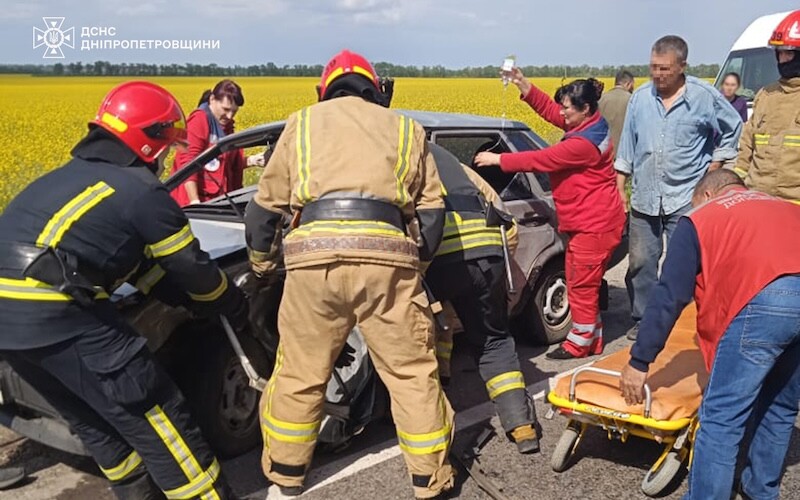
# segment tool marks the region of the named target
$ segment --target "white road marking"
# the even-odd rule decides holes
[[[311,469],[306,479],[306,492],[311,492],[401,455],[396,439],[390,439],[383,442],[376,444],[353,455],[344,456],[320,467]],[[456,414],[456,430],[459,432],[494,416],[495,412],[492,401],[488,401]],[[560,373],[553,377],[528,385],[527,389],[534,399],[542,399],[558,379],[572,373],[580,367],[591,364],[596,360],[592,361]],[[271,495],[266,498],[278,498]]]

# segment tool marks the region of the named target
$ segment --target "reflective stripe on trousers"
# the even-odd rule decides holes
[[[521,371],[510,371],[497,375],[486,382],[486,389],[491,400],[506,392],[517,389],[525,390],[525,384],[523,376]]]
[[[164,492],[168,499],[187,499],[199,497],[203,500],[221,500],[214,488],[214,483],[219,475],[220,467],[218,462],[215,458],[207,470],[203,470],[182,437],[178,432],[169,418],[160,406],[156,405],[146,413],[146,418],[163,442],[184,473],[189,482],[181,487],[170,490]]]
[[[107,478],[111,481],[118,481],[122,480],[128,476],[142,464],[142,458],[135,450],[129,454],[124,460],[115,466],[110,468],[104,468],[99,466],[100,469]]]

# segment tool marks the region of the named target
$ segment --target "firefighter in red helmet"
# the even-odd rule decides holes
[[[323,414],[324,388],[351,329],[359,324],[379,375],[391,393],[393,418],[416,498],[434,498],[452,487],[454,475],[447,458],[453,430],[453,411],[442,392],[435,359],[432,320],[427,299],[420,282],[420,265],[433,259],[442,236],[444,216],[443,190],[421,125],[386,108],[390,102],[371,64],[361,55],[345,50],[336,55],[325,67],[318,90],[320,102],[291,115],[260,180],[258,191],[246,211],[246,235],[253,271],[262,276],[274,270],[280,257],[281,220],[292,220],[291,229],[283,239],[283,258],[287,274],[278,320],[281,335],[275,370],[263,395],[261,419],[265,446],[262,458],[263,473],[287,495],[301,494]]]
[[[156,176],[172,146],[185,140],[184,113],[168,91],[148,82],[126,82],[108,92],[86,136],[72,149],[72,160],[33,182],[11,201],[0,219],[0,354],[24,380],[36,389],[69,423],[110,481],[118,498],[233,498],[220,473],[220,466],[190,416],[182,395],[145,346],[147,341],[122,320],[108,295],[125,281],[167,303],[227,315],[240,331],[247,327],[247,305],[242,294],[199,246],[184,215]]]
[[[760,90],[753,100],[752,116],[745,124],[741,135],[735,171],[744,178],[747,187],[800,204],[800,171],[797,167],[800,159],[800,10],[789,13],[774,30],[768,45],[774,49],[780,79]]]

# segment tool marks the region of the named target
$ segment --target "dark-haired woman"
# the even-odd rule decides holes
[[[543,150],[500,154],[485,152],[476,155],[475,164],[480,167],[498,165],[504,172],[543,172],[549,174],[559,223],[559,230],[569,236],[565,266],[568,289],[568,299],[572,310],[573,326],[565,341],[555,350],[547,355],[550,359],[568,359],[603,353],[602,322],[599,313],[599,291],[603,275],[613,252],[621,240],[625,218],[621,198],[615,183],[616,176],[613,166],[613,154],[608,125],[597,110],[603,84],[595,79],[576,80],[558,89],[554,100],[527,80],[518,68],[513,68],[511,80],[519,89],[522,97],[542,118],[567,132],[560,142]]]
[[[724,75],[720,88],[720,92],[730,103],[739,114],[743,122],[747,121],[748,117],[747,100],[736,93],[740,87],[740,77],[738,73],[730,72]]]
[[[233,81],[228,79],[218,82],[214,88],[206,91],[202,95],[197,109],[192,112],[187,120],[188,148],[177,153],[171,171],[172,175],[198,155],[221,138],[234,132],[234,118],[239,108],[244,105],[244,98],[240,86]],[[249,156],[246,161],[243,150],[234,150],[223,154],[206,164],[204,169],[193,175],[171,193],[180,206],[184,206],[209,200],[225,193],[241,188],[243,183],[243,171],[248,166],[264,166],[264,154]]]

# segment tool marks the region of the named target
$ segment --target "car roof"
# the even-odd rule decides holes
[[[495,117],[467,114],[423,111],[399,109],[394,110],[416,121],[428,130],[443,129],[527,129],[529,126],[519,121]]]

